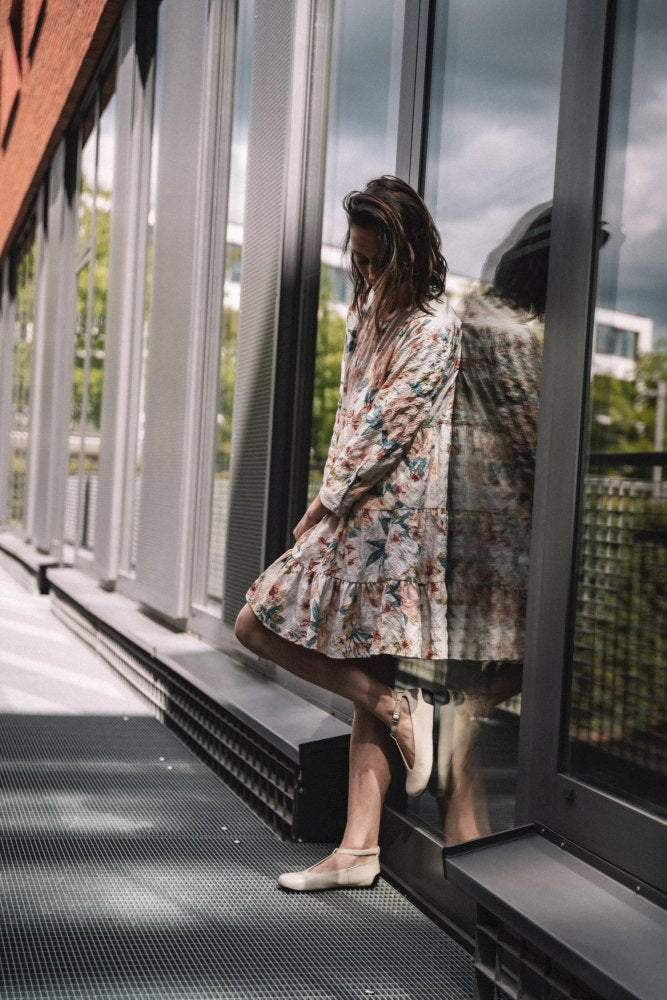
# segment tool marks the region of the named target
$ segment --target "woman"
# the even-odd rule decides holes
[[[434,222],[419,195],[400,178],[384,176],[344,199],[354,294],[349,312],[338,409],[321,490],[294,530],[295,546],[273,564],[252,584],[235,628],[241,644],[297,675],[355,703],[350,750],[350,774],[347,824],[339,849],[309,870],[280,876],[280,886],[298,891],[372,885],[380,873],[378,840],[381,808],[390,782],[394,740],[407,770],[406,794],[419,796],[429,781],[433,756],[433,708],[418,690],[393,689],[393,657],[399,655],[433,659],[447,656],[446,592],[447,484],[453,395],[460,324],[444,299],[446,268]]]

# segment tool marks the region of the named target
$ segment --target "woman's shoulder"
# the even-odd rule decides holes
[[[408,317],[406,328],[415,333],[421,331],[430,334],[438,332],[442,335],[447,336],[457,332],[461,326],[461,320],[446,296],[431,303],[429,311],[423,310],[416,310]]]

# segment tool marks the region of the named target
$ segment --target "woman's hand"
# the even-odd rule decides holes
[[[324,517],[331,512],[324,506],[318,496],[312,501],[304,515],[293,530],[294,537],[297,541],[304,532],[308,530],[320,521]]]

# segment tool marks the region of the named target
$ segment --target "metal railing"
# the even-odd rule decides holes
[[[660,772],[667,772],[667,732],[665,722],[667,691],[667,484],[603,475],[588,475],[584,483],[571,694],[570,736],[624,761]]]

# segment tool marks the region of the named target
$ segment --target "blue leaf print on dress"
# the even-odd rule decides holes
[[[323,619],[320,613],[320,608],[318,600],[314,599],[311,602],[311,606],[310,610],[311,616],[307,629],[313,633],[305,644],[308,647],[313,646],[317,640],[317,631]]]
[[[365,564],[367,567],[380,560],[384,560],[386,556],[385,550],[387,538],[376,540],[371,539],[367,540],[367,544],[374,547],[374,551],[369,556]]]
[[[399,516],[393,519],[393,528],[400,528],[401,538],[410,538],[410,528],[407,521],[411,513],[411,510],[407,510]]]
[[[274,626],[283,624],[285,620],[281,613],[283,610],[283,605],[277,604],[262,610],[262,617],[267,624],[269,623]]]

